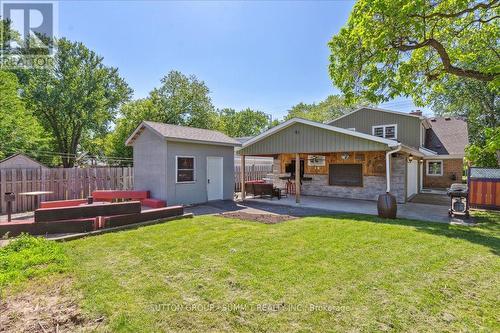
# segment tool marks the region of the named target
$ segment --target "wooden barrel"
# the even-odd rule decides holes
[[[378,200],[377,206],[378,212],[378,216],[384,218],[389,218],[393,219],[396,218],[397,212],[397,205],[395,196],[389,193],[387,193],[379,195]]]

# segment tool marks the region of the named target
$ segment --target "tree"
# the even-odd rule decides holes
[[[285,118],[287,120],[295,117],[307,119],[319,122],[327,122],[347,113],[351,112],[358,108],[360,104],[349,105],[343,97],[338,95],[330,95],[323,101],[317,104],[313,103],[314,104],[299,103],[291,108]]]
[[[500,109],[498,96],[489,88],[487,83],[475,80],[453,77],[449,77],[433,87],[426,95],[423,103],[430,105],[433,111],[438,115],[458,116],[467,120],[469,132],[469,141],[473,144],[485,144],[485,128],[494,128],[500,126]]]
[[[105,139],[105,151],[107,156],[132,157],[132,148],[124,146],[126,139],[141,122],[145,120],[160,122],[177,125],[187,126],[210,129],[218,129],[218,116],[211,102],[208,87],[194,75],[187,76],[178,71],[171,71],[162,78],[160,87],[153,89],[147,98],[134,101],[124,104],[121,108],[114,130]]]
[[[105,156],[112,157],[131,158],[133,154],[131,147],[125,146],[125,143],[128,138],[143,120],[156,120],[159,113],[150,98],[146,98],[128,102],[120,108],[120,116],[116,121],[114,129],[107,136],[105,140]]]
[[[242,110],[238,112],[230,108],[225,108],[218,111],[220,124],[218,129],[231,137],[235,137],[254,136],[259,134],[269,126],[269,120],[268,115],[260,111],[256,111],[249,108]]]
[[[48,150],[50,136],[45,135],[42,127],[36,118],[26,110],[24,102],[20,99],[19,92],[20,87],[16,76],[12,73],[0,71],[0,138],[2,138],[0,142],[0,159],[4,158],[17,152],[24,152],[41,160],[46,163],[52,159],[42,154],[37,154],[36,151],[40,151]]]
[[[467,1],[445,0],[441,1],[429,0],[402,0],[384,1],[360,0],[355,5],[346,26],[329,42],[331,51],[329,72],[334,84],[339,87],[349,101],[362,97],[374,102],[386,101],[397,96],[411,96],[417,100],[430,87],[450,77],[466,78],[488,83],[491,90],[497,90],[500,84],[499,74],[500,70],[497,41],[500,36],[499,16],[500,0],[475,0]]]
[[[126,83],[119,75],[116,68],[108,67],[103,64],[103,58],[87,48],[82,43],[72,42],[64,38],[56,41],[57,49],[54,59],[54,67],[46,69],[33,69],[29,71],[23,95],[29,108],[39,120],[42,125],[52,134],[57,151],[62,154],[62,162],[64,167],[72,167],[75,161],[74,157],[77,153],[83,139],[87,140],[87,144],[105,136],[121,104],[128,99],[131,94],[131,90]]]
[[[178,71],[170,71],[161,81],[161,86],[150,93],[150,98],[154,105],[153,110],[156,112],[151,120],[159,121],[164,123],[210,129],[216,127],[217,115],[213,106],[209,95],[210,91],[204,82],[199,80],[195,75],[187,76]]]
[[[466,157],[474,166],[485,167],[496,167],[500,166],[500,126],[493,128],[488,128],[484,129],[484,137],[485,135],[484,143],[478,144],[472,144],[467,148],[466,153]]]

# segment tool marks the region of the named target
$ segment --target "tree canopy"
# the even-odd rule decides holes
[[[42,127],[38,121],[31,113],[26,110],[24,102],[20,99],[19,92],[20,86],[16,76],[12,73],[0,71],[0,136],[1,140],[0,145],[0,160],[17,152],[25,152],[32,156],[39,158],[42,162],[48,162],[51,158],[41,154],[48,146],[51,139],[50,135],[45,134]]]
[[[382,102],[398,96],[412,96],[418,103],[421,95],[444,79],[451,77],[465,78],[488,83],[491,90],[497,90],[500,83],[500,56],[498,52],[500,0],[475,0],[467,1],[445,0],[398,0],[388,1],[358,0],[355,5],[347,23],[329,43],[331,52],[329,72],[332,79],[349,100],[362,97],[374,102]]]
[[[23,96],[29,109],[33,112],[45,129],[51,133],[55,144],[55,148],[61,155],[63,167],[73,167],[76,155],[83,139],[87,141],[87,145],[91,145],[93,141],[103,137],[108,132],[110,124],[114,121],[119,106],[131,96],[131,90],[126,83],[119,75],[117,69],[104,65],[103,58],[87,48],[82,43],[72,42],[64,38],[57,41],[57,51],[55,55],[52,68],[30,70],[27,74],[27,82],[23,87]]]
[[[239,111],[229,108],[215,110],[210,97],[210,91],[206,84],[193,75],[188,76],[178,71],[171,71],[164,76],[159,87],[152,90],[147,98],[132,101],[122,105],[114,130],[107,135],[105,142],[105,151],[108,156],[132,157],[132,148],[124,146],[126,139],[143,120],[156,121],[170,124],[218,130],[232,137],[257,135],[269,125],[268,116],[262,112],[249,109],[249,108]]]
[[[356,104],[348,104],[343,96],[336,95],[330,95],[325,100],[318,103],[307,104],[302,102],[294,106],[290,109],[285,117],[286,120],[296,117],[307,119],[319,122],[326,122],[353,111],[360,106]]]
[[[223,132],[230,137],[237,137],[254,136],[259,134],[269,126],[269,116],[263,112],[253,110],[249,108],[239,111],[229,108],[223,108],[225,109],[218,110],[219,122],[217,129]]]

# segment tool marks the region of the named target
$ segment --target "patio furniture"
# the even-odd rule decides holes
[[[53,192],[51,191],[35,191],[31,192],[24,192],[17,194],[19,195],[33,197],[33,205],[34,210],[39,208],[38,201],[39,203],[39,196],[45,195],[48,194],[53,194]]]
[[[142,205],[152,208],[159,208],[166,207],[167,203],[163,200],[158,199],[150,198],[150,191],[140,191],[118,190],[98,190],[91,193],[95,201],[101,201],[112,202],[118,200],[123,200],[121,201],[130,200],[136,200],[140,201]]]
[[[35,222],[48,222],[62,220],[89,218],[100,216],[104,216],[119,215],[141,213],[141,205],[139,201],[131,201],[133,202],[113,203],[95,203],[90,205],[86,205],[70,207],[46,208],[37,209],[34,214]]]
[[[268,196],[272,197],[274,193],[273,184],[269,183],[266,183],[262,180],[257,180],[255,181],[249,181],[245,183],[245,191],[247,194],[251,194],[255,197],[258,196],[262,197],[263,196]]]

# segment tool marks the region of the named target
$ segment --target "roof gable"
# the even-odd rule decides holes
[[[38,167],[47,168],[43,163],[39,162],[28,156],[24,154],[20,153],[16,153],[2,160],[0,160],[0,167],[2,167],[4,163],[5,164],[10,163],[14,163],[14,160],[18,159],[19,160],[19,164],[30,165],[34,167]]]
[[[416,118],[423,120],[425,120],[425,117],[413,114],[402,112],[384,109],[371,107],[361,107],[351,112],[334,119],[327,123],[331,125],[337,121],[346,117],[351,116],[359,111],[366,110],[381,112],[393,114],[402,116],[406,116]]]
[[[234,146],[240,146],[241,144],[236,140],[218,131],[197,128],[191,127],[174,125],[148,121],[143,121],[136,129],[126,141],[125,144],[129,146],[133,145],[136,138],[146,129],[167,140],[172,141],[177,141],[197,143],[217,145]]]
[[[299,118],[293,118],[249,140],[243,144],[243,148],[237,153],[242,154],[269,154],[303,152],[323,152],[346,151],[379,150],[383,150],[400,144],[398,142],[336,127]]]
[[[431,128],[426,131],[425,148],[429,149],[436,152],[440,155],[463,155],[466,147],[468,144],[468,134],[467,123],[462,119],[450,117],[438,117],[430,119]]]

